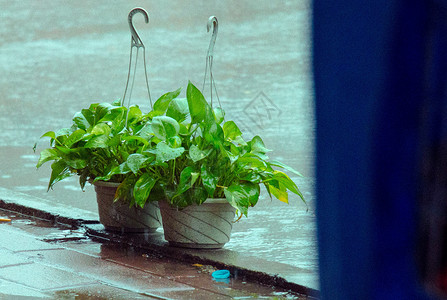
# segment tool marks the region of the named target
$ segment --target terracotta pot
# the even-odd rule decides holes
[[[163,222],[164,236],[169,243],[174,246],[190,248],[221,248],[229,241],[235,214],[235,209],[228,203],[226,199],[207,199],[203,204],[189,206],[181,210],[171,206],[165,201],[159,201],[159,204]]]
[[[100,221],[108,231],[141,233],[148,232],[155,232],[161,225],[161,217],[158,202],[147,202],[144,208],[133,206],[129,208],[129,204],[121,201],[113,202],[114,196],[119,183],[115,183],[99,181],[93,183],[95,188],[97,200]]]

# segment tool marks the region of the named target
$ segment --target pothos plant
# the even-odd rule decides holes
[[[163,95],[155,102],[152,110],[144,115],[136,105],[128,109],[117,102],[110,104],[94,104],[73,116],[73,127],[55,132],[48,132],[42,136],[49,136],[51,148],[42,151],[37,167],[48,161],[53,160],[49,189],[58,181],[75,174],[79,175],[82,188],[88,179],[93,182],[100,180],[120,183],[114,199],[124,198],[131,205],[144,206],[147,201],[156,201],[162,199],[179,208],[183,208],[190,205],[200,205],[208,198],[224,198],[243,215],[247,215],[248,208],[256,205],[260,195],[260,187],[264,186],[269,196],[288,203],[288,191],[297,195],[304,201],[303,195],[287,174],[277,169],[282,169],[300,175],[300,173],[281,162],[269,160],[267,154],[268,150],[258,135],[247,141],[242,137],[242,133],[234,121],[224,121],[224,111],[220,108],[212,109],[202,94],[190,81],[186,93],[186,98],[178,98],[181,89]]]
[[[36,167],[40,168],[46,162],[53,161],[51,165],[51,174],[48,186],[49,191],[57,182],[74,175],[78,175],[81,188],[83,189],[87,181],[93,182],[97,178],[103,177],[124,163],[127,169],[136,173],[141,165],[139,153],[145,150],[149,145],[149,141],[152,135],[148,131],[147,120],[148,116],[142,113],[138,106],[124,107],[119,100],[110,103],[95,103],[74,114],[71,127],[47,132],[40,138],[50,137],[50,147],[41,151]],[[122,183],[129,175],[124,171],[108,177],[107,181]],[[135,198],[142,207],[145,201],[141,200],[139,189],[135,189],[136,198],[131,195],[124,197],[131,205],[136,204]],[[168,93],[159,98],[159,102],[166,101],[166,98],[172,97],[172,93]],[[38,146],[36,142],[34,149]]]

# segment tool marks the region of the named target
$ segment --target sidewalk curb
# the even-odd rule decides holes
[[[319,298],[320,294],[318,290],[289,281],[279,275],[268,272],[251,269],[240,265],[250,265],[247,261],[255,259],[265,264],[270,264],[274,269],[274,265],[270,262],[255,258],[246,256],[231,250],[203,250],[185,249],[169,246],[167,242],[162,238],[162,233],[158,232],[146,235],[151,237],[145,241],[140,235],[126,236],[105,231],[103,226],[94,218],[90,214],[87,219],[82,218],[79,211],[71,211],[68,215],[62,214],[60,208],[56,205],[52,206],[36,204],[37,198],[2,188],[0,188],[0,208],[36,218],[46,220],[56,224],[61,224],[76,227],[82,227],[86,229],[86,233],[90,238],[110,241],[116,243],[130,245],[145,250],[149,250],[161,256],[172,258],[189,263],[197,263],[205,265],[212,265],[217,268],[222,269],[228,269],[234,276],[243,277],[250,281],[266,285],[279,287],[314,298]],[[239,263],[239,265],[234,264],[234,256]]]
[[[161,239],[157,239],[156,235],[161,235],[161,233],[149,234],[155,236],[155,238],[150,239],[150,243],[141,242],[142,240],[139,235],[131,236],[123,236],[109,232],[106,232],[101,224],[86,224],[85,226],[87,235],[94,239],[100,239],[132,246],[142,249],[151,251],[163,256],[179,260],[193,264],[197,263],[205,265],[212,265],[219,269],[228,269],[234,276],[246,278],[247,280],[271,286],[275,286],[290,290],[297,293],[317,298],[319,297],[319,291],[305,286],[290,282],[276,274],[271,274],[264,272],[253,270],[226,262],[224,257],[219,260],[212,258],[213,254],[222,250],[204,250],[186,249],[169,246],[169,244]]]

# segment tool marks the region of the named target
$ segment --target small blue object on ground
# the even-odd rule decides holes
[[[212,273],[212,277],[216,279],[222,279],[229,278],[230,274],[230,271],[228,270],[217,270]]]

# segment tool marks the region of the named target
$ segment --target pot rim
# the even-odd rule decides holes
[[[118,187],[121,183],[114,182],[102,181],[95,181],[97,182],[93,182],[92,184],[97,186],[112,187]]]
[[[199,205],[195,204],[192,204],[185,207],[194,206],[200,206],[206,204],[229,204],[229,203],[226,198],[207,198],[203,203]],[[168,204],[170,207],[170,203],[168,201],[164,200],[159,200],[159,202],[162,202]]]

